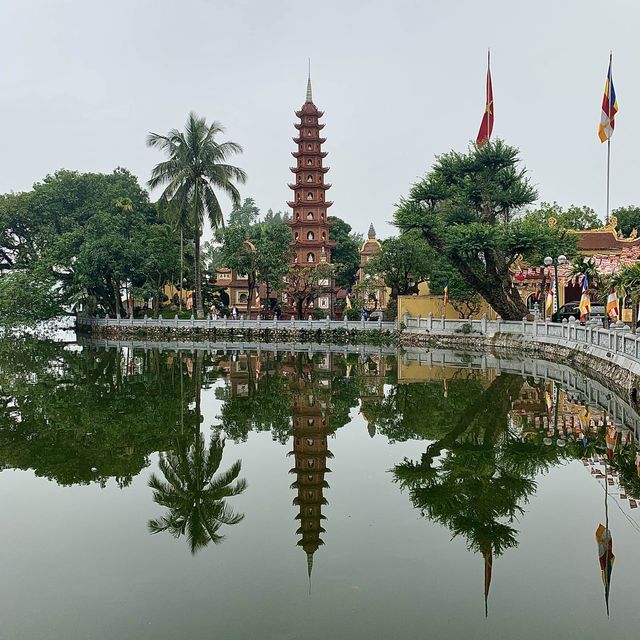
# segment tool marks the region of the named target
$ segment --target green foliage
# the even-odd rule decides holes
[[[147,139],[148,146],[160,149],[168,158],[154,167],[148,184],[152,188],[165,186],[160,199],[160,206],[174,206],[181,212],[181,218],[189,219],[194,229],[194,307],[199,318],[204,317],[201,280],[201,243],[202,227],[206,219],[214,230],[223,225],[223,213],[216,191],[220,191],[229,197],[235,206],[240,205],[240,195],[234,183],[244,184],[246,177],[244,171],[228,163],[228,159],[234,154],[242,152],[242,147],[234,142],[217,142],[215,138],[225,131],[217,120],[208,126],[206,120],[190,112],[183,132],[173,129],[166,135],[150,133]]]
[[[350,287],[354,284],[359,266],[360,258],[359,252],[362,241],[361,237],[356,234],[352,233],[352,227],[343,220],[335,216],[330,216],[326,219],[330,225],[329,236],[330,240],[336,243],[332,251],[331,263],[335,265],[335,281],[337,286],[344,288]]]
[[[398,295],[408,295],[417,293],[419,283],[427,280],[434,260],[435,254],[417,232],[410,231],[398,237],[388,238],[382,242],[382,250],[373,256],[366,265],[366,272],[373,276],[382,278],[386,286],[391,289],[391,297],[395,300]]]
[[[440,156],[430,173],[412,188],[408,198],[403,199],[395,215],[395,223],[403,232],[418,230],[432,249],[449,261],[473,290],[477,291],[503,319],[520,319],[528,313],[517,289],[512,286],[509,268],[520,258],[536,263],[541,255],[552,250],[570,253],[572,240],[565,232],[530,220],[514,219],[524,207],[535,201],[537,194],[523,170],[519,168],[519,151],[498,140],[478,147],[474,146],[465,154],[453,152]]]
[[[539,225],[545,225],[549,226],[549,220],[554,219],[558,227],[563,229],[584,230],[592,229],[600,227],[602,223],[593,209],[586,206],[579,207],[574,205],[565,210],[556,202],[552,203],[542,202],[540,205],[524,214],[524,219],[529,220]]]
[[[250,227],[258,222],[260,211],[254,200],[251,198],[245,198],[242,204],[239,204],[233,208],[229,215],[227,226],[237,226]]]
[[[23,300],[32,295],[33,304],[29,310],[25,305],[20,312],[30,321],[49,318],[56,305],[63,303],[69,306],[83,305],[85,310],[116,314],[121,304],[120,293],[123,283],[128,282],[147,294],[158,298],[160,282],[176,271],[176,253],[171,236],[165,231],[155,207],[149,202],[148,195],[129,172],[117,168],[112,174],[81,173],[63,170],[35,184],[31,192],[0,197],[0,217],[6,225],[0,239],[0,255],[4,256],[6,269],[24,273],[6,282],[5,291],[19,279],[25,290]],[[18,323],[20,318],[7,312]]]
[[[29,271],[12,271],[0,277],[0,326],[9,327],[16,327],[23,326],[34,327],[40,322],[52,319],[63,314],[62,299],[56,288],[56,282],[49,276]]]
[[[634,206],[628,206],[615,209],[610,213],[617,218],[617,228],[625,237],[629,237],[632,233],[634,229],[640,232],[640,207]]]

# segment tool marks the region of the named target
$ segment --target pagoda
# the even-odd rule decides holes
[[[332,186],[324,181],[329,168],[322,165],[327,153],[321,150],[326,139],[319,136],[325,125],[318,121],[324,115],[313,103],[310,75],[307,84],[306,99],[301,109],[295,112],[300,121],[295,126],[299,134],[293,139],[297,146],[297,151],[291,153],[296,160],[296,166],[289,168],[295,174],[295,182],[289,185],[293,192],[293,200],[287,203],[292,210],[292,215],[288,223],[291,228],[293,255],[292,261],[294,265],[316,267],[321,264],[331,262],[331,250],[336,244],[330,240],[327,210],[333,203],[326,200],[326,192]],[[332,279],[326,281],[326,292],[318,297],[317,304],[321,309],[330,309],[331,298],[329,294],[333,287]]]

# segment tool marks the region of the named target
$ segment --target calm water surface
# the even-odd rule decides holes
[[[230,352],[163,352],[129,348],[107,349],[40,341],[4,341],[0,353],[0,638],[9,640],[223,638],[235,639],[478,638],[632,638],[640,631],[640,524],[638,462],[633,434],[573,390],[548,381],[458,366],[427,366],[386,355]],[[613,545],[598,547],[594,533],[599,524],[608,525]],[[609,617],[599,555],[610,572]]]

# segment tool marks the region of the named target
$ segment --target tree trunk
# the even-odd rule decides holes
[[[120,284],[118,279],[114,279],[113,282],[114,294],[114,298],[115,306],[114,306],[116,318],[120,317],[121,302],[120,293]]]
[[[183,229],[181,225],[180,232],[180,272],[179,295],[179,308],[180,314],[182,311],[183,286],[183,263],[184,259],[183,246]]]
[[[201,234],[199,210],[198,205],[200,198],[198,177],[196,178],[194,194],[194,217],[195,239],[195,263],[194,267],[195,283],[195,287],[193,303],[196,312],[196,316],[199,320],[204,318],[204,312],[202,296],[201,275],[200,255],[201,251],[200,244],[200,238]]]
[[[300,299],[296,299],[296,310],[299,321],[303,319],[302,314],[303,316],[303,299],[298,298]]]

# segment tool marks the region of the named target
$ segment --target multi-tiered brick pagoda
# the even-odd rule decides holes
[[[298,150],[292,153],[297,162],[296,166],[290,168],[296,177],[295,183],[289,185],[294,193],[294,199],[287,203],[292,210],[292,216],[288,223],[292,231],[293,260],[295,265],[316,267],[321,264],[331,262],[331,250],[336,244],[329,239],[329,224],[327,218],[327,210],[333,203],[326,200],[326,193],[331,185],[324,182],[328,168],[322,165],[327,153],[322,150],[322,145],[327,139],[320,137],[320,131],[325,127],[319,121],[323,114],[314,104],[312,98],[311,81],[309,77],[307,85],[306,101],[300,110],[295,112],[301,122],[295,125],[299,135],[293,139],[298,146]],[[326,291],[320,294],[314,302],[315,306],[329,313],[332,301],[331,291],[333,282],[330,278],[326,283]]]

